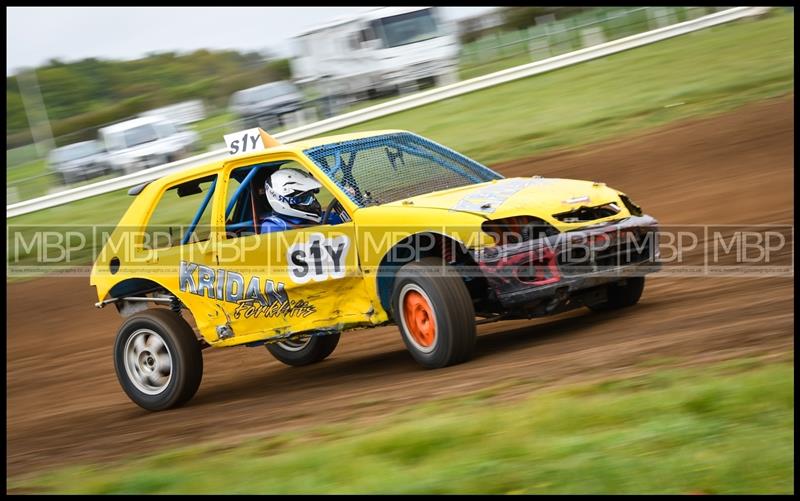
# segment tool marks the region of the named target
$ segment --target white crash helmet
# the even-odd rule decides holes
[[[265,182],[265,192],[268,202],[274,211],[283,215],[302,218],[316,223],[320,223],[322,213],[320,204],[313,194],[319,192],[321,184],[306,173],[297,169],[285,168],[274,172]]]

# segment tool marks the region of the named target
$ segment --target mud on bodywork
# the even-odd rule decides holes
[[[658,234],[657,220],[646,215],[589,226],[582,229],[524,241],[511,242],[471,252],[488,284],[489,301],[499,308],[499,313],[528,317],[550,314],[605,300],[605,288],[600,286],[632,276],[639,276],[656,271],[659,267]]]

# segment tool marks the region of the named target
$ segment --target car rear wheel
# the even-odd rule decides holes
[[[467,361],[472,357],[477,336],[473,303],[466,286],[457,271],[444,265],[440,258],[426,258],[404,265],[397,273],[393,292],[392,305],[393,316],[401,332],[404,343],[414,359],[425,368],[439,368]]]
[[[255,127],[259,127],[265,130],[271,130],[280,126],[281,124],[280,118],[276,115],[267,115],[259,118]]]
[[[59,177],[60,184],[65,185],[65,186],[71,184],[75,181],[74,177],[70,174],[63,172],[58,174],[58,179]]]
[[[607,286],[607,299],[605,302],[593,305],[589,305],[589,308],[594,311],[606,311],[618,309],[635,305],[639,300],[643,292],[645,281],[645,277],[630,277],[621,282],[615,283]]]
[[[295,340],[288,340],[266,345],[267,350],[278,360],[287,365],[294,366],[302,366],[320,362],[329,356],[334,350],[338,344],[340,337],[340,332],[321,335],[308,335]]]
[[[199,387],[202,378],[203,362],[200,344],[188,323],[176,313],[162,308],[153,308],[134,314],[127,319],[119,329],[114,348],[114,362],[116,374],[124,391],[133,402],[147,410],[158,411],[180,406],[193,397]]]

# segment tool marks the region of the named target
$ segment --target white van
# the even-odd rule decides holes
[[[417,88],[428,83],[433,84],[451,83],[457,80],[459,46],[453,23],[445,22],[437,7],[385,7],[321,26],[294,37],[294,49],[296,56],[290,62],[295,83],[304,88],[312,88],[321,96],[333,96],[372,97],[387,91]]]
[[[147,116],[126,121],[102,128],[98,132],[99,138],[108,153],[108,160],[114,170],[127,173],[175,161],[192,153],[198,146],[199,136],[196,132],[178,127],[175,123],[161,116]]]

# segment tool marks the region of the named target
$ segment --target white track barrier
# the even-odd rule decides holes
[[[587,61],[739,19],[764,13],[769,7],[736,7],[684,22],[657,29],[542,60],[422,92],[278,133],[273,136],[284,143],[308,138],[356,124],[482,89]],[[7,206],[7,218],[13,217],[138,185],[193,166],[218,160],[228,156],[227,149],[219,149],[160,166],[115,178],[12,204]]]

